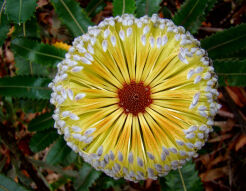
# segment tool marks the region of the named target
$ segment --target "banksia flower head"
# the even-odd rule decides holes
[[[58,133],[64,134],[64,138],[69,146],[95,168],[104,172],[108,175],[115,178],[123,177],[128,180],[135,181],[143,180],[147,178],[155,179],[159,176],[164,176],[172,169],[180,168],[189,159],[196,156],[196,151],[204,145],[213,124],[213,119],[219,107],[216,102],[218,94],[216,89],[217,81],[211,62],[197,40],[181,26],[175,26],[171,20],[159,18],[156,14],[151,17],[145,16],[139,19],[127,14],[120,17],[107,18],[97,26],[89,27],[87,33],[75,39],[64,60],[58,64],[58,72],[50,86],[53,90],[50,101],[57,107],[53,116]]]

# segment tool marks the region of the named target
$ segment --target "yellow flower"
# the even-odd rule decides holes
[[[197,40],[181,26],[175,26],[171,20],[162,19],[155,15],[150,18],[146,16],[138,19],[131,15],[126,14],[120,17],[107,18],[97,26],[89,27],[88,33],[76,38],[66,57],[58,66],[58,72],[50,86],[53,90],[50,101],[57,107],[53,116],[58,133],[63,134],[68,145],[96,169],[104,172],[108,175],[117,178],[123,177],[128,180],[135,181],[143,180],[147,178],[155,179],[159,176],[164,176],[172,169],[180,168],[186,161],[197,155],[196,151],[204,145],[213,124],[213,118],[220,106],[215,102],[219,93],[216,89],[217,81],[211,62]]]

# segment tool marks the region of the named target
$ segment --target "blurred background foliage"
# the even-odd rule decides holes
[[[62,60],[66,52],[62,46],[58,46],[57,42],[72,43],[74,37],[81,35],[87,31],[87,27],[98,23],[106,17],[120,15],[124,13],[133,14],[137,17],[158,13],[160,17],[169,18],[173,20],[175,24],[183,26],[201,41],[201,46],[208,51],[209,56],[213,59],[215,69],[219,77],[220,102],[223,106],[216,117],[214,131],[205,147],[199,151],[200,156],[192,161],[188,162],[181,170],[188,191],[217,190],[246,190],[244,174],[246,170],[245,154],[246,134],[246,93],[245,89],[246,81],[246,23],[246,1],[240,0],[86,0],[0,0],[0,122],[0,191],[45,190],[74,190],[78,191],[95,190],[115,191],[124,190],[157,190],[178,191],[183,189],[178,171],[172,171],[167,176],[155,181],[149,179],[143,182],[135,183],[129,182],[122,179],[115,180],[95,170],[83,160],[67,146],[62,136],[58,135],[53,127],[54,123],[52,118],[53,106],[49,105],[50,91],[47,85],[56,73],[56,64]]]

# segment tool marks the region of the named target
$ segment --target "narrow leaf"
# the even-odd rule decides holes
[[[47,147],[56,140],[59,136],[56,131],[55,129],[48,129],[50,130],[46,130],[39,132],[38,132],[32,136],[31,140],[30,141],[30,145],[29,143],[30,148],[33,152],[37,152],[41,151]]]
[[[114,0],[113,3],[113,14],[114,16],[121,15],[125,13],[133,14],[134,13],[136,8],[135,1],[133,0]]]
[[[88,25],[89,26],[93,24],[90,20],[89,18],[83,10],[79,5],[79,3],[74,0],[51,0],[52,3],[55,8],[56,13],[57,13],[61,20],[68,28],[72,33],[74,37],[79,36],[82,34],[87,32]]]
[[[40,112],[45,108],[51,107],[49,100],[45,99],[40,100],[32,99],[17,99],[15,105],[16,107],[21,109],[23,112],[28,113],[33,113]]]
[[[231,86],[246,86],[246,59],[242,60],[226,59],[219,59],[214,61],[214,65],[215,71],[219,77],[219,85],[222,86],[228,85]]]
[[[41,115],[35,118],[29,123],[28,130],[32,132],[35,131],[41,131],[46,129],[53,128],[54,124],[54,121],[52,117],[53,112],[48,112],[46,113]]]
[[[225,57],[229,54],[232,54],[236,52],[246,48],[246,24],[242,24],[235,27],[232,27],[226,30],[219,32],[206,38],[201,41],[201,46],[208,51],[208,55],[213,59],[216,59]]]
[[[50,82],[50,79],[32,76],[17,76],[13,77],[8,77],[0,78],[0,95],[4,96],[17,97],[27,98],[38,99],[48,99],[50,98],[51,90],[47,87],[49,82]]]
[[[57,48],[53,46],[41,43],[23,38],[17,38],[12,41],[11,46],[12,50],[16,53],[15,54],[19,55],[28,60],[34,62],[38,63],[36,64],[53,65],[53,67],[55,63],[59,62],[64,59],[64,56],[66,52],[65,50]]]
[[[146,15],[150,16],[155,13],[157,14],[160,9],[160,3],[163,1],[159,0],[136,0],[136,16],[139,17]]]
[[[79,177],[75,180],[74,185],[75,189],[78,191],[89,191],[89,187],[98,179],[101,173],[101,172],[95,170],[88,164],[86,163],[85,162],[79,172]]]
[[[203,191],[203,187],[199,175],[198,177],[198,173],[195,169],[195,164],[191,163],[193,162],[189,162],[180,169],[184,180],[184,182],[188,191]],[[168,186],[166,188],[162,188],[162,190],[169,191],[183,191],[183,188],[180,176],[178,170],[174,170],[176,171],[171,171],[165,178],[161,178],[161,183],[162,185],[162,181],[167,181],[164,183]]]
[[[189,30],[192,34],[198,33],[197,32],[203,21],[205,21],[207,16],[208,16],[209,13],[213,8],[218,0],[207,0],[206,2],[206,6],[204,10],[200,16],[196,18],[196,20],[190,25]]]
[[[31,61],[29,61],[18,55],[15,55],[15,60],[16,74],[21,75],[36,75],[47,76],[49,73],[47,69],[44,65],[41,65]]]
[[[0,4],[0,24],[1,28],[0,33],[0,47],[2,46],[4,42],[7,37],[7,33],[8,33],[10,27],[7,17],[7,15],[3,14],[5,6],[5,1],[1,1]]]
[[[86,9],[86,11],[88,15],[89,16],[93,17],[100,12],[106,7],[106,2],[105,4],[104,0],[91,0],[87,6]]]
[[[19,37],[27,37],[36,39],[40,39],[40,26],[38,25],[37,18],[34,16],[25,22],[25,24],[20,25],[16,24],[14,25],[15,29],[12,35],[11,34],[12,39]]]
[[[181,25],[185,27],[188,30],[192,29],[193,26],[197,19],[199,19],[203,14],[207,4],[205,3],[208,1],[200,0],[186,0],[182,5],[181,7],[176,13],[173,18],[174,23],[177,25]]]
[[[34,13],[36,5],[36,1],[34,0],[6,0],[6,9],[9,19],[13,21],[15,23],[19,24],[24,22],[30,18]]]
[[[7,17],[6,15],[1,15],[0,20],[0,24],[1,28],[0,33],[0,47],[2,46],[4,42],[7,37],[7,34],[9,30],[10,26],[8,22]]]
[[[67,161],[67,165],[69,165],[69,163],[71,163],[76,159],[73,156],[76,155],[66,144],[63,137],[60,137],[57,141],[52,147],[48,153],[48,154],[46,158],[46,163],[50,165],[55,165],[61,163],[63,163],[65,159],[69,156],[73,155],[71,159],[73,160]]]
[[[16,182],[2,174],[0,174],[0,190],[3,191],[27,191],[27,189],[23,187],[22,186],[17,184]]]

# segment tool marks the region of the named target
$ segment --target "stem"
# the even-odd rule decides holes
[[[184,181],[182,174],[179,168],[178,169],[178,170],[182,183],[184,191],[187,191]]]

